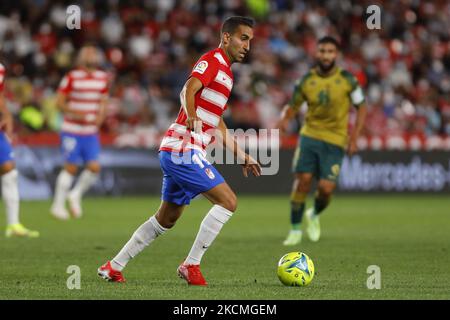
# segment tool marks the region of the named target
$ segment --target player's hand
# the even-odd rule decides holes
[[[186,126],[188,130],[193,131],[196,133],[201,133],[202,131],[202,124],[203,126],[201,119],[196,116],[191,117],[187,116],[189,117],[186,120]]]
[[[283,118],[278,121],[275,127],[277,129],[279,129],[281,134],[283,134],[287,132],[289,124],[289,119],[285,119]]]
[[[0,130],[4,131],[6,135],[10,138],[12,138],[13,130],[13,121],[12,117],[3,117],[0,121]]]
[[[95,120],[97,128],[101,128],[102,125],[104,121],[105,120],[100,117],[98,115],[97,118]]]
[[[347,153],[350,157],[358,151],[357,143],[357,139],[355,138],[351,138],[347,149]]]
[[[243,173],[246,178],[248,177],[248,172],[250,172],[255,176],[257,177],[261,175],[261,167],[259,163],[251,157],[249,156],[247,156],[245,162],[246,163],[242,165],[243,169]]]

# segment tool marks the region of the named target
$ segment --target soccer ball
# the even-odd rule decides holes
[[[314,265],[311,259],[305,254],[301,252],[290,252],[281,257],[280,261],[279,259],[277,274],[279,279],[284,285],[289,286],[305,286],[309,284],[312,280],[314,276]]]

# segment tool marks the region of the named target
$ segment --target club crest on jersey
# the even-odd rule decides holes
[[[198,62],[196,66],[194,68],[193,72],[197,72],[201,74],[203,74],[207,68],[208,66],[208,62],[203,60],[199,62]]]
[[[205,172],[210,179],[214,179],[215,177],[214,173],[210,170],[212,169],[207,168],[206,167]]]

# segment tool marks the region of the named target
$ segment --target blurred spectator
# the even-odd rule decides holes
[[[119,0],[97,1],[75,1],[82,9],[82,30],[68,30],[65,26],[67,1],[37,1],[19,0],[0,2],[0,59],[7,69],[7,93],[8,105],[16,116],[31,103],[44,115],[47,130],[58,130],[58,114],[53,97],[61,76],[72,67],[76,50],[86,41],[94,42],[104,50],[106,58],[105,69],[115,75],[108,117],[102,130],[116,135],[129,134],[139,128],[146,132],[151,128],[150,146],[154,137],[162,133],[176,116],[179,108],[179,93],[193,64],[200,55],[219,43],[218,31],[224,18],[230,15],[251,15],[257,19],[250,57],[246,63],[234,69],[235,75],[234,89],[226,114],[226,121],[233,128],[273,128],[280,109],[288,100],[292,92],[295,80],[302,76],[314,62],[315,41],[326,34],[338,36],[344,50],[340,63],[357,77],[365,89],[369,114],[364,134],[368,136],[417,134],[425,136],[450,135],[450,2],[409,0],[399,2],[377,1],[382,8],[382,29],[369,31],[364,22],[365,9],[372,1],[256,0],[191,0],[123,1]],[[292,125],[292,134],[298,128]]]

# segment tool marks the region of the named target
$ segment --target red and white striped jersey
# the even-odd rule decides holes
[[[108,76],[106,72],[99,70],[90,72],[81,68],[68,72],[62,79],[57,92],[65,94],[67,98],[67,105],[70,110],[79,111],[86,115],[84,119],[79,119],[79,117],[75,117],[69,113],[64,114],[64,118],[61,129],[64,132],[83,135],[93,134],[97,133],[98,129],[96,123],[101,101],[108,94]]]
[[[217,127],[226,108],[226,104],[231,93],[233,82],[233,75],[231,69],[231,64],[224,51],[219,47],[203,55],[196,63],[191,73],[191,77],[196,77],[202,82],[203,86],[195,95],[195,107],[197,116],[202,120],[203,124],[201,133],[195,133],[187,130],[186,125],[187,114],[181,98],[181,107],[177,119],[169,128],[166,132],[160,146],[160,151],[181,152],[194,149],[205,151],[206,147],[213,141],[213,137],[207,131]]]
[[[6,70],[4,66],[0,62],[0,92],[2,92],[4,88],[5,78]]]
[[[4,88],[5,78],[6,70],[4,66],[0,62],[0,93],[3,92]],[[2,131],[3,133],[3,128]]]

